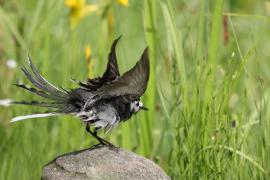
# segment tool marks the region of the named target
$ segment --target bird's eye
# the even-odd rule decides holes
[[[139,102],[135,102],[137,103],[134,105],[139,106]]]

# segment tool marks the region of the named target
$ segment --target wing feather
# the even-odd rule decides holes
[[[148,54],[148,48],[146,48],[143,53],[141,57],[141,58],[132,69],[126,72],[120,77],[116,80],[109,84],[101,87],[101,88],[97,90],[97,94],[102,98],[108,98],[112,97],[123,96],[129,100],[134,100],[142,96],[145,91],[146,90],[149,78],[149,74],[150,70]]]
[[[117,43],[121,37],[121,36],[115,40],[114,41],[111,47],[111,50],[109,55],[108,56],[108,61],[106,70],[102,76],[103,77],[92,78],[94,79],[88,79],[87,83],[83,83],[81,82],[79,83],[80,85],[93,91],[95,91],[101,87],[105,84],[107,84],[113,81],[119,77],[120,75],[118,66],[117,62],[116,53],[115,51]]]

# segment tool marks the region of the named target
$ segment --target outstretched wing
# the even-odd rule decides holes
[[[113,81],[119,77],[120,75],[118,66],[117,61],[115,49],[118,41],[121,37],[121,36],[115,40],[114,41],[112,45],[110,55],[109,53],[108,59],[107,68],[102,77],[92,78],[94,79],[88,79],[87,83],[83,83],[81,82],[79,83],[80,85],[89,89],[93,91],[95,91],[105,84],[107,84]]]
[[[115,40],[114,41],[111,48],[111,51],[108,57],[109,61],[108,60],[107,68],[105,72],[102,77],[103,81],[108,82],[115,80],[116,78],[120,76],[119,70],[118,66],[117,61],[115,50],[118,40],[122,37],[121,36]]]
[[[97,94],[101,99],[121,96],[125,102],[129,102],[133,100],[137,99],[141,96],[142,96],[145,91],[146,90],[149,78],[149,74],[150,70],[148,54],[148,48],[146,48],[143,53],[141,57],[141,58],[132,69],[126,72],[120,77],[116,80],[111,83],[101,87],[101,88],[97,90]]]

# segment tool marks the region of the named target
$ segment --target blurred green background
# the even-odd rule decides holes
[[[108,55],[112,41],[120,35],[123,35],[117,47],[117,54],[120,71],[124,72],[133,66],[147,45],[150,49],[151,75],[147,90],[143,98],[144,103],[151,111],[141,112],[112,131],[106,138],[116,145],[135,152],[153,160],[163,168],[172,179],[268,179],[270,175],[270,106],[269,102],[270,94],[269,88],[270,76],[270,1],[240,0],[217,1],[205,0],[88,0],[68,0],[64,1],[44,0],[0,0],[0,99],[33,100],[40,99],[11,85],[18,82],[29,83],[20,70],[20,65],[25,65],[28,53],[45,78],[56,85],[66,88],[73,88],[77,87],[69,78],[85,80],[89,77],[101,75],[105,69]],[[71,116],[43,118],[10,124],[9,120],[15,116],[47,111],[46,109],[20,106],[0,107],[0,179],[40,179],[43,166],[58,155],[89,147],[97,142],[86,133],[83,123]]]

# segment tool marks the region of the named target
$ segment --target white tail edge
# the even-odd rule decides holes
[[[53,116],[61,115],[58,113],[41,113],[39,114],[33,114],[21,116],[19,116],[12,118],[10,122],[13,123],[18,121],[27,120],[25,119],[39,118]]]
[[[7,107],[11,105],[12,100],[10,99],[0,99],[0,106],[4,106]]]

